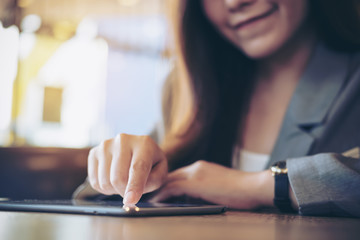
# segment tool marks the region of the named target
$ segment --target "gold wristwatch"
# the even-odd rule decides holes
[[[294,212],[294,210],[291,205],[291,201],[289,195],[289,181],[287,173],[288,173],[288,170],[286,166],[286,161],[282,161],[275,163],[271,168],[272,175],[273,175],[275,179],[275,189],[274,200],[274,204],[280,211],[285,212]]]

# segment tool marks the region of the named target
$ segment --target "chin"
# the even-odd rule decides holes
[[[281,48],[282,44],[277,43],[265,42],[260,42],[262,43],[252,44],[251,44],[247,46],[242,46],[241,49],[244,54],[250,58],[255,60],[260,59],[268,58],[269,57],[275,53]]]
[[[244,51],[243,49],[243,53],[251,59],[258,60],[266,58],[272,55],[275,51],[271,51],[267,49],[253,49],[248,50],[247,48],[247,51]]]
[[[271,32],[273,33],[267,35],[256,38],[244,40],[243,41],[236,44],[238,47],[245,55],[254,60],[267,58],[279,51],[285,44],[287,38],[289,37],[284,34],[280,32]]]

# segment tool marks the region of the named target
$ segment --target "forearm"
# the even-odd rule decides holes
[[[222,179],[222,183],[218,185],[217,189],[214,189],[215,194],[209,198],[210,196],[205,195],[200,197],[207,197],[206,200],[220,204],[222,204],[235,209],[253,209],[266,206],[273,206],[274,190],[274,179],[272,175],[270,170],[263,171],[259,172],[245,172],[232,169],[229,169],[227,174],[225,175],[226,177]]]
[[[266,170],[261,172],[251,173],[250,177],[249,182],[252,183],[247,185],[249,191],[253,197],[253,201],[257,204],[253,207],[269,206],[273,206],[274,192],[274,178],[270,170]]]
[[[269,170],[254,173],[250,172],[246,172],[228,168],[220,165],[203,161],[199,161],[188,166],[181,168],[169,173],[166,181],[160,190],[151,201],[163,201],[172,197],[187,195],[194,198],[198,198],[206,201],[227,206],[234,209],[253,209],[265,206],[273,206],[274,192],[274,178]]]
[[[270,170],[266,170],[261,172],[251,173],[246,173],[245,178],[241,187],[245,189],[248,194],[249,198],[249,207],[241,206],[247,208],[254,208],[268,206],[274,206],[273,200],[274,198],[274,187],[275,181]],[[298,204],[295,197],[290,185],[289,187],[289,196],[292,203],[293,208],[298,210]]]

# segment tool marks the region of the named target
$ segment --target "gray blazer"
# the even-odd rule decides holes
[[[299,213],[306,215],[328,215],[353,216],[360,217],[360,158],[346,157],[340,154],[355,147],[360,146],[360,53],[353,54],[334,52],[320,44],[316,49],[294,93],[286,114],[276,143],[270,158],[269,166],[278,161],[286,159],[287,163],[289,180],[299,205]]]
[[[289,180],[299,205],[299,213],[305,215],[322,215],[353,216],[360,217],[360,158],[346,157],[340,154],[355,147],[360,146],[360,53],[353,54],[333,52],[320,44],[315,50],[311,59],[294,93],[286,114],[276,143],[269,162],[268,167],[279,160],[287,160]],[[74,198],[82,198],[92,195],[98,194],[86,181],[74,194]],[[164,124],[160,123],[153,136],[160,141],[164,132]]]

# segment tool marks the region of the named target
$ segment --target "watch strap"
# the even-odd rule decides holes
[[[291,201],[289,197],[289,181],[287,173],[287,171],[282,171],[274,173],[275,186],[274,203],[274,204],[280,211],[285,212],[295,212],[293,208],[292,209]],[[282,169],[286,169],[286,162],[284,161],[282,162],[276,163],[275,166],[280,168]]]

